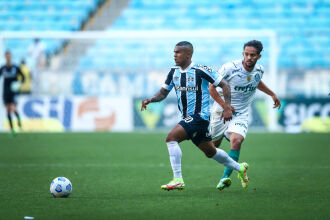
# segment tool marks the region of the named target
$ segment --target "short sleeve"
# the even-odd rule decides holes
[[[262,79],[264,72],[264,67],[260,65],[260,69],[261,77]]]
[[[202,78],[206,79],[207,81],[216,86],[219,84],[222,79],[222,78],[218,73],[214,71],[210,68],[206,66],[202,65],[198,65],[200,70],[201,70],[202,74]]]
[[[222,65],[222,66],[218,71],[219,75],[222,76],[223,79],[228,80],[230,77],[230,68],[226,65]]]
[[[172,68],[168,74],[164,83],[162,87],[167,90],[171,91],[174,86],[173,80],[173,76],[175,69],[176,68]]]

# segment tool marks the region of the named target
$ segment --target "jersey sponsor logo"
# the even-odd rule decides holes
[[[15,68],[11,68],[11,70],[10,71],[4,70],[3,72],[4,78],[11,78],[16,77],[16,69]]]
[[[242,127],[246,129],[247,129],[247,126],[246,125],[242,123],[236,122],[235,125]]]
[[[187,87],[175,86],[175,89],[179,91],[198,91],[198,87]]]
[[[206,70],[211,73],[212,72],[213,72],[212,68],[209,67],[205,65],[199,64],[197,66],[202,68]]]
[[[240,91],[245,92],[252,91],[256,90],[257,87],[252,85],[253,84],[250,84],[246,86],[235,86],[234,89],[236,91]]]

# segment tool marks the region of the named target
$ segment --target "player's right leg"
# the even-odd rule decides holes
[[[219,148],[222,142],[224,135],[225,132],[228,128],[229,122],[224,123],[224,122],[221,118],[222,111],[219,111],[216,109],[212,111],[212,115],[210,125],[210,131],[212,138],[213,143],[216,148]],[[225,177],[223,175],[216,187],[217,189],[222,190],[229,187],[231,184],[231,178],[230,180],[229,175]],[[225,167],[225,170],[231,170],[232,172],[232,169]],[[231,156],[230,153],[229,156]]]
[[[184,189],[184,182],[182,177],[181,162],[182,153],[178,143],[179,143],[184,140],[188,139],[188,135],[184,128],[179,124],[177,124],[170,132],[166,138],[166,143],[168,148],[173,175],[173,180],[172,180],[167,184],[160,186],[164,190],[173,190],[175,189],[180,190]]]

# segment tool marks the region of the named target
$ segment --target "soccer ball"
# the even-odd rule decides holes
[[[68,197],[70,194],[72,190],[72,185],[70,181],[70,180],[65,177],[58,177],[53,180],[52,181],[50,185],[50,192],[55,198],[62,197]]]
[[[18,81],[15,81],[11,83],[10,86],[11,91],[16,93],[17,92],[18,92],[22,84],[22,83]]]

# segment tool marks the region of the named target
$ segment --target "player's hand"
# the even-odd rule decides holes
[[[273,95],[272,98],[274,102],[273,108],[278,108],[279,110],[281,106],[281,102],[280,101],[276,95]]]
[[[224,123],[226,123],[226,121],[230,121],[232,118],[232,112],[231,108],[225,108],[222,113],[222,114],[220,118],[221,121],[223,117],[224,120]]]
[[[235,108],[232,106],[230,106],[230,108],[233,114],[235,112]]]
[[[150,102],[151,104],[151,99],[147,98],[149,99],[144,99],[142,102],[141,111],[148,109],[147,108],[147,106]]]

